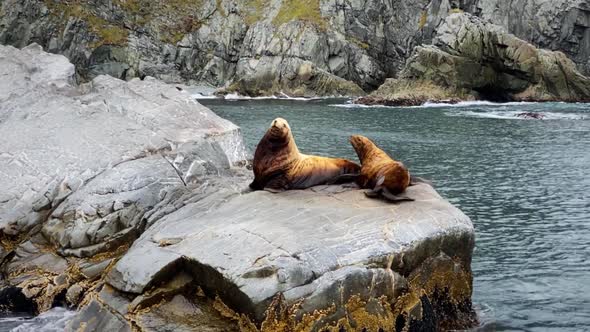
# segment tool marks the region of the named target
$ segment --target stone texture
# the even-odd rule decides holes
[[[129,331],[138,328],[148,331],[181,330],[228,331],[316,331],[325,327],[348,331],[362,328],[392,330],[397,326],[408,329],[457,329],[471,327],[476,319],[471,305],[472,281],[470,266],[475,234],[470,219],[442,198],[426,183],[411,187],[408,192],[416,201],[397,204],[367,198],[356,186],[323,186],[275,194],[247,189],[252,179],[251,171],[241,166],[247,157],[238,128],[192,100],[187,93],[151,78],[126,82],[102,75],[81,86],[74,84],[72,66],[61,56],[44,53],[39,46],[33,45],[21,50],[0,46],[0,66],[1,136],[0,183],[5,189],[0,207],[0,276],[0,309],[18,309],[38,313],[60,304],[79,309],[65,330]]]
[[[430,186],[421,184],[409,188],[408,193],[417,201],[396,205],[366,198],[359,189],[330,186],[276,194],[257,192],[234,196],[222,205],[215,205],[220,200],[215,196],[206,198],[162,219],[146,231],[108,275],[107,282],[122,292],[140,294],[181,270],[189,271],[197,284],[210,294],[217,294],[231,307],[250,316],[257,322],[263,321],[267,309],[277,294],[282,293],[288,305],[300,301],[300,314],[310,314],[333,304],[342,309],[354,294],[364,302],[385,296],[393,303],[408,288],[404,277],[418,268],[425,259],[444,253],[459,260],[460,269],[469,269],[471,252],[473,245],[473,227],[468,217],[440,198]],[[158,243],[167,238],[182,239],[178,242],[164,247]],[[335,315],[332,321],[343,317]]]
[[[238,127],[222,119],[190,98],[188,94],[150,78],[125,82],[106,76],[99,76],[89,84],[79,87],[72,85],[74,69],[64,57],[46,54],[37,46],[31,46],[21,51],[11,47],[0,47],[0,73],[3,77],[0,92],[2,107],[0,131],[4,138],[0,144],[0,159],[2,195],[0,209],[0,232],[11,236],[26,231],[48,218],[42,232],[53,242],[73,254],[80,256],[121,244],[117,239],[138,231],[144,214],[162,201],[175,190],[185,191],[187,185],[196,184],[200,176],[223,173],[233,163],[247,158]]]
[[[371,96],[389,100],[403,99],[430,100],[460,100],[478,99],[544,101],[590,101],[590,78],[584,76],[576,69],[575,64],[562,53],[539,49],[507,32],[501,27],[481,21],[478,17],[463,13],[457,13],[448,16],[437,29],[433,44],[417,47],[398,78],[389,80]]]
[[[74,66],[64,57],[45,53],[37,44],[21,49],[0,45],[0,134],[4,136],[0,144],[0,186],[4,189],[0,196],[0,238],[2,245],[0,268],[4,276],[2,288],[11,294],[12,302],[34,303],[28,311],[43,311],[63,302],[75,307],[81,300],[82,292],[92,289],[117,256],[121,255],[150,223],[206,193],[234,171],[232,165],[248,158],[239,128],[194,101],[189,94],[149,77],[126,82],[107,76],[99,76],[87,84],[75,85]]]
[[[374,90],[387,78],[397,77],[416,45],[431,43],[435,30],[449,13],[465,11],[504,27],[509,32],[542,48],[562,51],[577,63],[582,72],[588,74],[590,49],[590,8],[586,0],[430,0],[389,2],[377,0],[248,0],[156,1],[138,0],[76,1],[67,3],[61,0],[5,0],[0,5],[0,43],[23,47],[35,41],[51,52],[65,55],[76,65],[78,76],[88,80],[105,73],[121,79],[152,76],[170,83],[203,83],[218,87],[233,87],[232,91],[248,94],[271,94],[279,92],[296,95],[336,95],[346,93],[357,95],[361,88],[367,91]],[[296,78],[301,63],[311,65],[322,83]],[[248,87],[243,83],[260,83],[272,82],[272,90],[267,86]]]

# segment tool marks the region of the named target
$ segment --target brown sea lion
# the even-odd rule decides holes
[[[393,159],[377,146],[369,139],[360,135],[354,135],[349,139],[361,162],[361,171],[360,175],[357,179],[357,183],[361,188],[370,189],[366,194],[369,197],[377,197],[381,196],[391,201],[409,201],[414,200],[403,193],[411,182],[411,178],[410,173],[403,163]]]
[[[249,187],[255,190],[266,189],[270,191],[279,191],[293,189],[304,189],[317,185],[334,183],[339,182],[354,181],[360,172],[360,166],[348,160],[301,154],[298,149],[287,121],[281,118],[276,118],[259,143],[254,154],[253,167],[255,178]]]

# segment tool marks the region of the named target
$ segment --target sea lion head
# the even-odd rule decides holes
[[[272,121],[272,122],[270,127],[267,132],[268,133],[270,138],[278,140],[281,139],[285,139],[290,136],[291,130],[291,129],[288,123],[285,119],[281,118],[277,118]]]
[[[374,145],[371,140],[364,136],[360,135],[354,135],[350,137],[350,142],[355,150],[361,162],[363,162],[367,154],[374,146]]]

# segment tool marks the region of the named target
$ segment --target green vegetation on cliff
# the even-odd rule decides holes
[[[88,29],[95,35],[97,40],[90,44],[91,49],[103,45],[122,45],[126,43],[130,28],[124,24],[129,22],[132,29],[153,27],[152,31],[156,31],[160,40],[168,43],[175,44],[180,41],[185,34],[197,30],[202,24],[200,17],[204,4],[203,0],[178,0],[160,1],[138,0],[114,0],[114,11],[118,11],[123,18],[122,20],[108,20],[102,17],[100,12],[95,5],[89,4],[85,1],[77,0],[67,2],[59,0],[44,0],[52,15],[60,18],[64,26],[69,17],[77,18],[83,21],[88,25]],[[221,3],[216,1],[216,10],[225,15]]]
[[[93,48],[103,45],[121,45],[127,42],[128,30],[114,23],[107,21],[93,12],[85,1],[70,1],[68,3],[56,0],[44,0],[52,15],[59,17],[64,25],[70,17],[78,18],[86,23],[90,31],[95,34],[98,40],[90,45]]]
[[[297,20],[306,21],[314,24],[322,28],[326,28],[326,21],[321,17],[319,0],[284,0],[278,14],[274,18],[272,22],[277,26],[279,26],[290,21]]]

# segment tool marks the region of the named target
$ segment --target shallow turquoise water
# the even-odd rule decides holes
[[[252,151],[274,117],[283,117],[290,123],[300,150],[304,153],[357,158],[347,139],[352,134],[362,134],[371,138],[386,151],[409,166],[412,173],[431,179],[440,193],[472,218],[477,232],[476,247],[473,260],[474,284],[474,303],[486,308],[486,316],[491,316],[498,330],[555,331],[580,331],[590,329],[590,105],[565,103],[441,106],[413,108],[360,108],[340,100],[292,101],[280,100],[232,101],[206,100],[202,103],[242,127],[247,145]],[[542,112],[545,120],[524,120],[515,116],[521,112]]]

